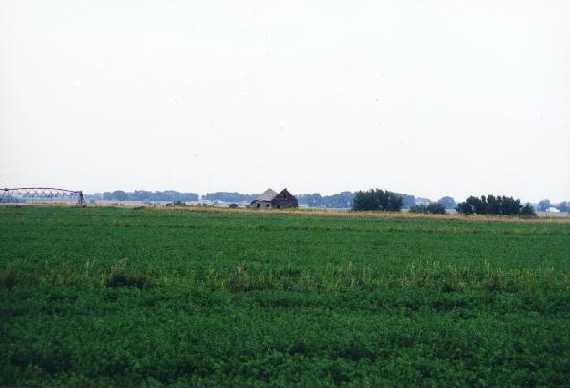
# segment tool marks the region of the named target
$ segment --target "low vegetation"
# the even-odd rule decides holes
[[[567,384],[570,367],[570,223],[500,218],[502,222],[488,222],[493,218],[447,216],[353,213],[342,216],[316,212],[249,212],[245,210],[210,210],[187,207],[162,209],[26,207],[0,207],[0,349],[0,386],[257,386],[261,385],[444,386],[559,386]]]
[[[431,203],[427,205],[415,205],[410,208],[410,212],[412,213],[421,214],[442,214],[440,215],[446,214],[446,209],[442,204],[438,203]]]

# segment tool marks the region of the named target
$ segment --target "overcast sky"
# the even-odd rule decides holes
[[[45,185],[95,192],[119,189],[175,190],[201,193],[219,191],[260,192],[270,187],[276,190],[286,187],[293,193],[328,193],[377,187],[436,199],[447,194],[463,200],[467,194],[509,194],[526,200],[570,200],[570,1],[507,0],[281,1],[248,1],[4,0],[0,2],[0,186]]]

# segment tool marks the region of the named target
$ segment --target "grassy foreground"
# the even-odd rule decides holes
[[[0,385],[187,386],[298,385],[309,386],[344,384],[355,386],[570,386],[570,224],[474,221],[457,218],[365,217],[266,213],[262,212],[46,207],[0,207]]]

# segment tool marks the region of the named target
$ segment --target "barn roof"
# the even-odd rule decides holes
[[[271,201],[279,194],[271,189],[267,189],[265,192],[256,198],[256,201]]]

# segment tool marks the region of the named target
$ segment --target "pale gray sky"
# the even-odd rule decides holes
[[[547,197],[555,201],[570,199],[570,1],[511,0],[275,1],[248,1],[4,0],[0,2],[0,186],[37,185],[59,186],[91,192],[119,189],[176,190],[202,193],[217,191],[261,192],[266,188],[288,187],[294,193],[351,191],[376,187],[434,198],[450,194],[461,200],[468,194],[510,194],[532,202]]]

